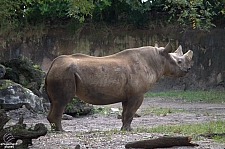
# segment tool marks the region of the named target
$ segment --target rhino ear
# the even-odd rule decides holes
[[[167,54],[172,52],[172,46],[170,42],[165,46],[165,49],[163,51],[164,54]]]
[[[177,53],[179,56],[183,56],[182,48],[181,44],[176,51],[173,53]]]
[[[191,60],[193,56],[193,51],[190,50],[183,55],[186,56]]]

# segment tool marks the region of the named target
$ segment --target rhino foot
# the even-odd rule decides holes
[[[124,127],[124,125],[121,129],[121,131],[133,131],[133,127],[132,129],[129,125],[129,127]]]

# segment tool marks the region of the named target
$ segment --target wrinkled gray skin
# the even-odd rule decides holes
[[[110,56],[100,57],[95,57],[82,54],[66,55],[59,56],[53,61],[46,77],[45,87],[51,103],[50,110],[47,117],[49,122],[55,124],[55,129],[58,131],[62,131],[61,120],[64,109],[68,102],[76,95],[82,100],[88,103],[96,105],[104,105],[122,102],[123,111],[122,114],[122,130],[132,130],[131,125],[133,117],[137,110],[141,106],[145,93],[150,89],[152,85],[164,75],[174,77],[182,77],[186,75],[191,67],[190,63],[192,58],[193,53],[190,49],[186,54],[183,54],[181,46],[173,53],[169,53],[173,51],[170,43],[165,47],[156,47],[149,46],[131,49],[128,49]]]
[[[4,66],[0,64],[0,79],[3,78],[6,72],[5,66]]]

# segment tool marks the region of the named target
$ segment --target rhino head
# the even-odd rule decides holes
[[[165,48],[161,49],[161,54],[162,54],[164,58],[165,70],[165,76],[176,77],[182,77],[184,76],[190,71],[191,67],[191,62],[193,54],[193,51],[190,50],[184,54],[183,53],[181,45],[179,46],[175,52],[171,53],[172,51],[172,47],[170,43],[168,43]]]

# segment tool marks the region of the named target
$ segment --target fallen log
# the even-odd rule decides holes
[[[191,138],[190,137],[186,137],[180,136],[176,137],[164,136],[165,137],[160,137],[155,139],[143,140],[139,141],[129,142],[125,145],[125,148],[141,148],[148,149],[161,148],[177,146],[198,146],[198,144],[189,143],[191,142]]]
[[[3,110],[0,110],[0,130],[2,130],[4,126],[10,119],[6,114],[6,113],[3,112]]]
[[[1,120],[0,125],[0,148],[15,148],[20,149],[28,148],[29,145],[32,145],[32,139],[36,139],[41,136],[43,136],[47,134],[47,129],[44,124],[40,123],[36,124],[32,129],[32,127],[28,128],[27,129],[26,124],[23,123],[23,119],[22,117],[20,118],[18,123],[12,126],[11,126],[4,128],[4,125],[8,122],[9,118],[1,109],[0,111],[0,116]],[[21,144],[17,143],[17,140],[21,140],[22,142]]]

